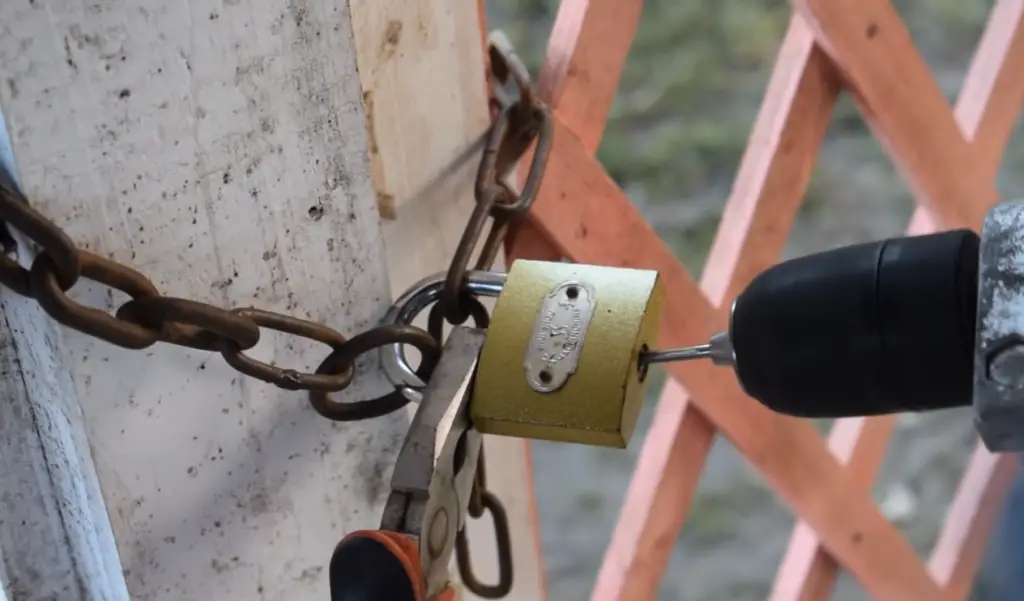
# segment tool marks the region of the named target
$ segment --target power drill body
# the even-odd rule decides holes
[[[1024,203],[1004,203],[990,210],[980,236],[966,229],[844,247],[780,263],[758,275],[733,303],[728,332],[714,337],[706,354],[720,364],[732,364],[745,391],[778,412],[805,417],[844,417],[939,409],[973,404],[977,428],[986,446],[993,452],[1024,452]]]

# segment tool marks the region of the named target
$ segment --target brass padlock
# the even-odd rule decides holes
[[[638,358],[643,349],[655,347],[665,295],[657,271],[562,263],[519,260],[512,265],[495,306],[480,359],[470,406],[471,421],[482,433],[623,448],[627,446],[643,403],[645,371],[640,368]]]

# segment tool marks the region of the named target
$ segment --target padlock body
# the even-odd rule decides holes
[[[621,448],[627,447],[643,403],[645,373],[640,372],[638,360],[642,348],[655,348],[664,298],[661,282],[656,271],[539,261],[519,260],[512,264],[503,292],[498,296],[480,359],[470,407],[472,421],[479,431],[489,434]]]

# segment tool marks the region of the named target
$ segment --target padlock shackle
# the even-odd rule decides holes
[[[381,321],[381,325],[411,324],[424,310],[440,299],[445,283],[447,272],[442,272],[420,280],[396,299]],[[415,370],[408,364],[402,344],[397,343],[381,347],[380,352],[381,365],[388,380],[403,392],[406,397],[415,402],[420,401],[418,390],[426,385],[415,374]],[[507,273],[472,270],[467,272],[464,281],[464,292],[474,296],[495,298],[502,292],[507,278]]]

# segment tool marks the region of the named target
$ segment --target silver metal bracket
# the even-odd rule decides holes
[[[984,444],[992,452],[1024,452],[1024,202],[998,204],[987,215],[981,235],[977,315],[975,340],[973,401],[976,427]]]

